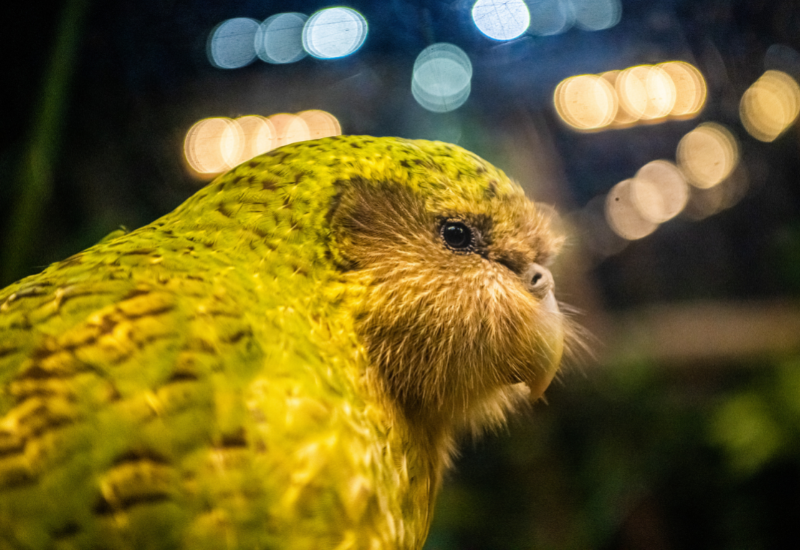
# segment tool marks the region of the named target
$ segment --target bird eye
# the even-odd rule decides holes
[[[458,251],[465,251],[470,249],[473,244],[473,235],[471,229],[463,223],[458,221],[446,221],[441,228],[441,236],[447,246],[452,249]]]

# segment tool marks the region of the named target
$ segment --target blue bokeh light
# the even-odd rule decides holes
[[[260,25],[255,36],[255,47],[258,57],[267,63],[282,64],[296,62],[306,56],[306,52],[303,47],[302,38],[303,27],[309,17],[301,13],[282,13],[271,16]]]
[[[368,26],[365,18],[359,13],[349,8],[337,7],[320,10],[310,17],[303,28],[302,39],[303,46],[308,53],[315,57],[325,59],[342,57],[354,53],[363,43],[367,36]]]
[[[472,65],[466,53],[456,46],[446,43],[439,43],[428,47],[419,54],[414,65],[412,79],[412,93],[417,102],[426,109],[435,112],[444,112],[451,111],[461,106],[469,97],[471,90]]]
[[[233,69],[246,66],[256,58],[254,39],[259,26],[257,21],[247,18],[234,18],[225,21],[216,26],[210,34],[207,44],[207,53],[210,63],[217,68],[226,69]]]
[[[525,3],[521,0],[478,0],[474,5],[472,11],[472,17],[478,29],[485,35],[496,40],[509,40],[517,37],[526,31],[530,23],[530,13]]]
[[[559,34],[568,30],[572,25],[574,21],[574,17],[572,8],[568,0],[540,0],[529,2],[530,16],[531,19],[529,27],[530,32],[534,34],[543,36]]]
[[[575,25],[583,30],[596,31],[613,27],[620,21],[622,10],[620,0],[570,0],[575,20]]]

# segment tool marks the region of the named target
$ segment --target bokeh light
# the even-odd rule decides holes
[[[306,56],[306,52],[303,47],[302,35],[307,16],[301,13],[282,13],[271,16],[261,23],[255,36],[255,49],[259,58],[268,63],[281,64],[296,62]]]
[[[605,213],[607,222],[613,231],[622,238],[629,240],[635,240],[640,239],[650,234],[657,229],[658,224],[645,219],[639,211],[634,201],[632,183],[634,179],[627,179],[615,185],[608,193],[605,203]]]
[[[269,117],[276,130],[277,141],[276,147],[311,139],[310,131],[308,125],[303,118],[293,114],[285,113],[279,113]]]
[[[643,117],[648,120],[652,119],[665,117],[670,114],[674,107],[676,99],[676,88],[670,76],[659,66],[654,66],[646,68],[646,84],[648,104]]]
[[[595,75],[580,75],[563,80],[557,87],[554,93],[554,103],[559,116],[568,124],[577,130],[595,130],[609,125],[615,118],[617,111],[617,99],[613,89],[607,80]]]
[[[496,40],[508,40],[518,37],[527,30],[530,22],[530,13],[525,3],[521,0],[478,0],[474,5],[472,11],[472,17],[478,29],[487,36]]]
[[[645,220],[658,224],[662,223],[674,217],[684,209],[689,197],[689,187],[683,175],[675,164],[665,160],[655,160],[643,166],[629,183],[632,201],[638,212]]]
[[[349,55],[356,51],[366,39],[368,28],[366,19],[359,13],[353,9],[342,7],[335,7],[321,10],[312,15],[305,24],[302,33],[302,41],[304,49],[313,56],[319,58],[337,58]]]
[[[229,160],[230,168],[258,155],[268,151],[274,148],[277,142],[276,133],[274,126],[270,120],[261,116],[255,115],[250,115],[236,118],[234,122],[238,123],[243,139],[243,143],[237,158]]]
[[[210,63],[217,68],[226,69],[233,69],[246,66],[256,58],[256,52],[254,42],[256,34],[259,28],[259,23],[253,19],[245,18],[233,18],[225,21],[216,26],[210,34],[207,44],[207,53]]]
[[[310,139],[317,139],[341,134],[341,128],[338,120],[334,116],[327,112],[320,110],[306,110],[297,114],[308,126]]]
[[[796,119],[800,110],[800,87],[792,77],[782,71],[768,70],[744,93],[740,103],[740,116],[742,123],[749,134],[760,141],[769,142],[773,141],[787,129]]]
[[[705,104],[707,92],[705,80],[696,68],[682,61],[671,61],[655,65],[643,65],[603,73],[598,77],[594,75],[582,75],[566,79],[557,85],[554,97],[555,107],[560,117],[570,125],[579,130],[629,127],[638,122],[651,124],[663,122],[672,118],[683,119],[695,117]],[[609,107],[613,103],[613,118],[608,122]],[[589,84],[599,77],[603,84]],[[609,93],[613,95],[611,99],[605,96]]]
[[[647,108],[648,100],[648,94],[645,79],[640,78],[641,72],[641,67],[636,67],[623,70],[616,75],[615,84],[615,90],[618,96],[621,110],[625,111],[628,117],[635,121],[639,121],[643,116]]]
[[[699,70],[692,65],[682,61],[670,61],[658,65],[669,77],[675,87],[675,101],[669,116],[681,118],[689,118],[696,115],[704,106],[707,98],[707,86],[705,80]]]
[[[690,197],[685,209],[685,215],[692,219],[699,220],[718,213],[735,205],[746,195],[749,188],[749,178],[743,163],[739,163],[732,173],[719,184],[710,188],[704,189],[692,187]]]
[[[203,119],[192,126],[188,132],[184,141],[184,153],[189,166],[196,172],[200,174],[214,174],[229,169],[240,157],[244,142],[244,135],[240,125],[231,119],[220,117]]]
[[[433,112],[444,112],[451,111],[461,106],[469,96],[471,89],[472,65],[467,55],[459,47],[446,43],[438,43],[425,48],[418,56],[413,67],[412,80],[412,94],[420,105]]]
[[[714,123],[704,123],[684,136],[679,142],[676,155],[679,166],[689,182],[696,187],[705,189],[715,186],[724,180],[738,164],[739,155],[737,142],[731,132],[721,125]]]
[[[529,30],[534,34],[542,36],[559,34],[566,31],[572,26],[574,19],[571,8],[565,0],[540,0],[537,2],[532,2],[528,4],[530,15],[530,19]]]
[[[639,120],[640,116],[632,116],[626,109],[619,107],[619,97],[616,91],[616,83],[618,78],[622,71],[616,70],[606,72],[599,75],[611,85],[618,104],[616,115],[611,123],[612,127],[619,128],[629,126],[636,123]]]
[[[273,115],[268,118],[257,115],[247,115],[234,120],[223,117],[206,118],[198,122],[189,129],[184,140],[184,153],[187,163],[197,177],[205,179],[227,170],[256,156],[283,145],[296,142],[341,134],[341,127],[336,117],[322,110],[309,110],[296,114],[282,113]]]
[[[571,7],[575,20],[575,25],[583,30],[596,31],[610,28],[614,26],[620,21],[622,12],[621,4],[619,0],[570,0]]]
[[[636,119],[649,120],[666,117],[675,105],[676,88],[669,75],[659,67],[655,66],[642,65],[629,68],[621,72],[616,79],[615,87],[619,97],[620,105],[630,116]]]

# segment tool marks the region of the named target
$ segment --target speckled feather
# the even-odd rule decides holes
[[[472,154],[449,144],[384,138],[338,137],[287,146],[253,159],[215,180],[171,213],[138,230],[102,242],[0,292],[0,548],[51,549],[420,548],[426,536],[442,471],[447,465],[456,427],[432,443],[417,435],[420,429],[379,379],[361,323],[376,270],[359,270],[350,251],[356,239],[336,225],[337,210],[351,187],[396,188],[436,210],[489,215],[491,201],[522,200],[522,191],[498,170]],[[543,262],[556,247],[545,233],[533,247]],[[501,412],[486,412],[483,424],[499,422],[505,406]],[[532,231],[544,231],[538,218]]]

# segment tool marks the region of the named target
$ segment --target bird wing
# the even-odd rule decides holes
[[[295,308],[270,303],[285,281],[274,278],[261,289],[252,276],[213,254],[205,256],[189,242],[167,244],[140,231],[92,247],[0,292],[0,548],[97,548],[108,548],[415,547],[423,540],[428,521],[428,475],[409,463],[402,434],[387,428],[385,411],[359,394],[354,337],[346,327],[308,313],[298,299]]]
[[[212,277],[187,269],[157,269],[164,259],[157,249],[126,237],[111,248],[106,242],[53,266],[0,292],[0,492],[0,532],[14,547],[37,548],[58,542],[75,544],[103,540],[110,546],[167,547],[180,530],[174,527],[194,521],[198,511],[184,505],[192,498],[189,463],[196,452],[214,446],[224,449],[241,445],[241,433],[235,428],[226,434],[226,417],[219,415],[219,402],[236,383],[235,379],[215,389],[208,381],[227,364],[236,364],[239,373],[257,368],[263,353],[254,339],[249,320]]]

